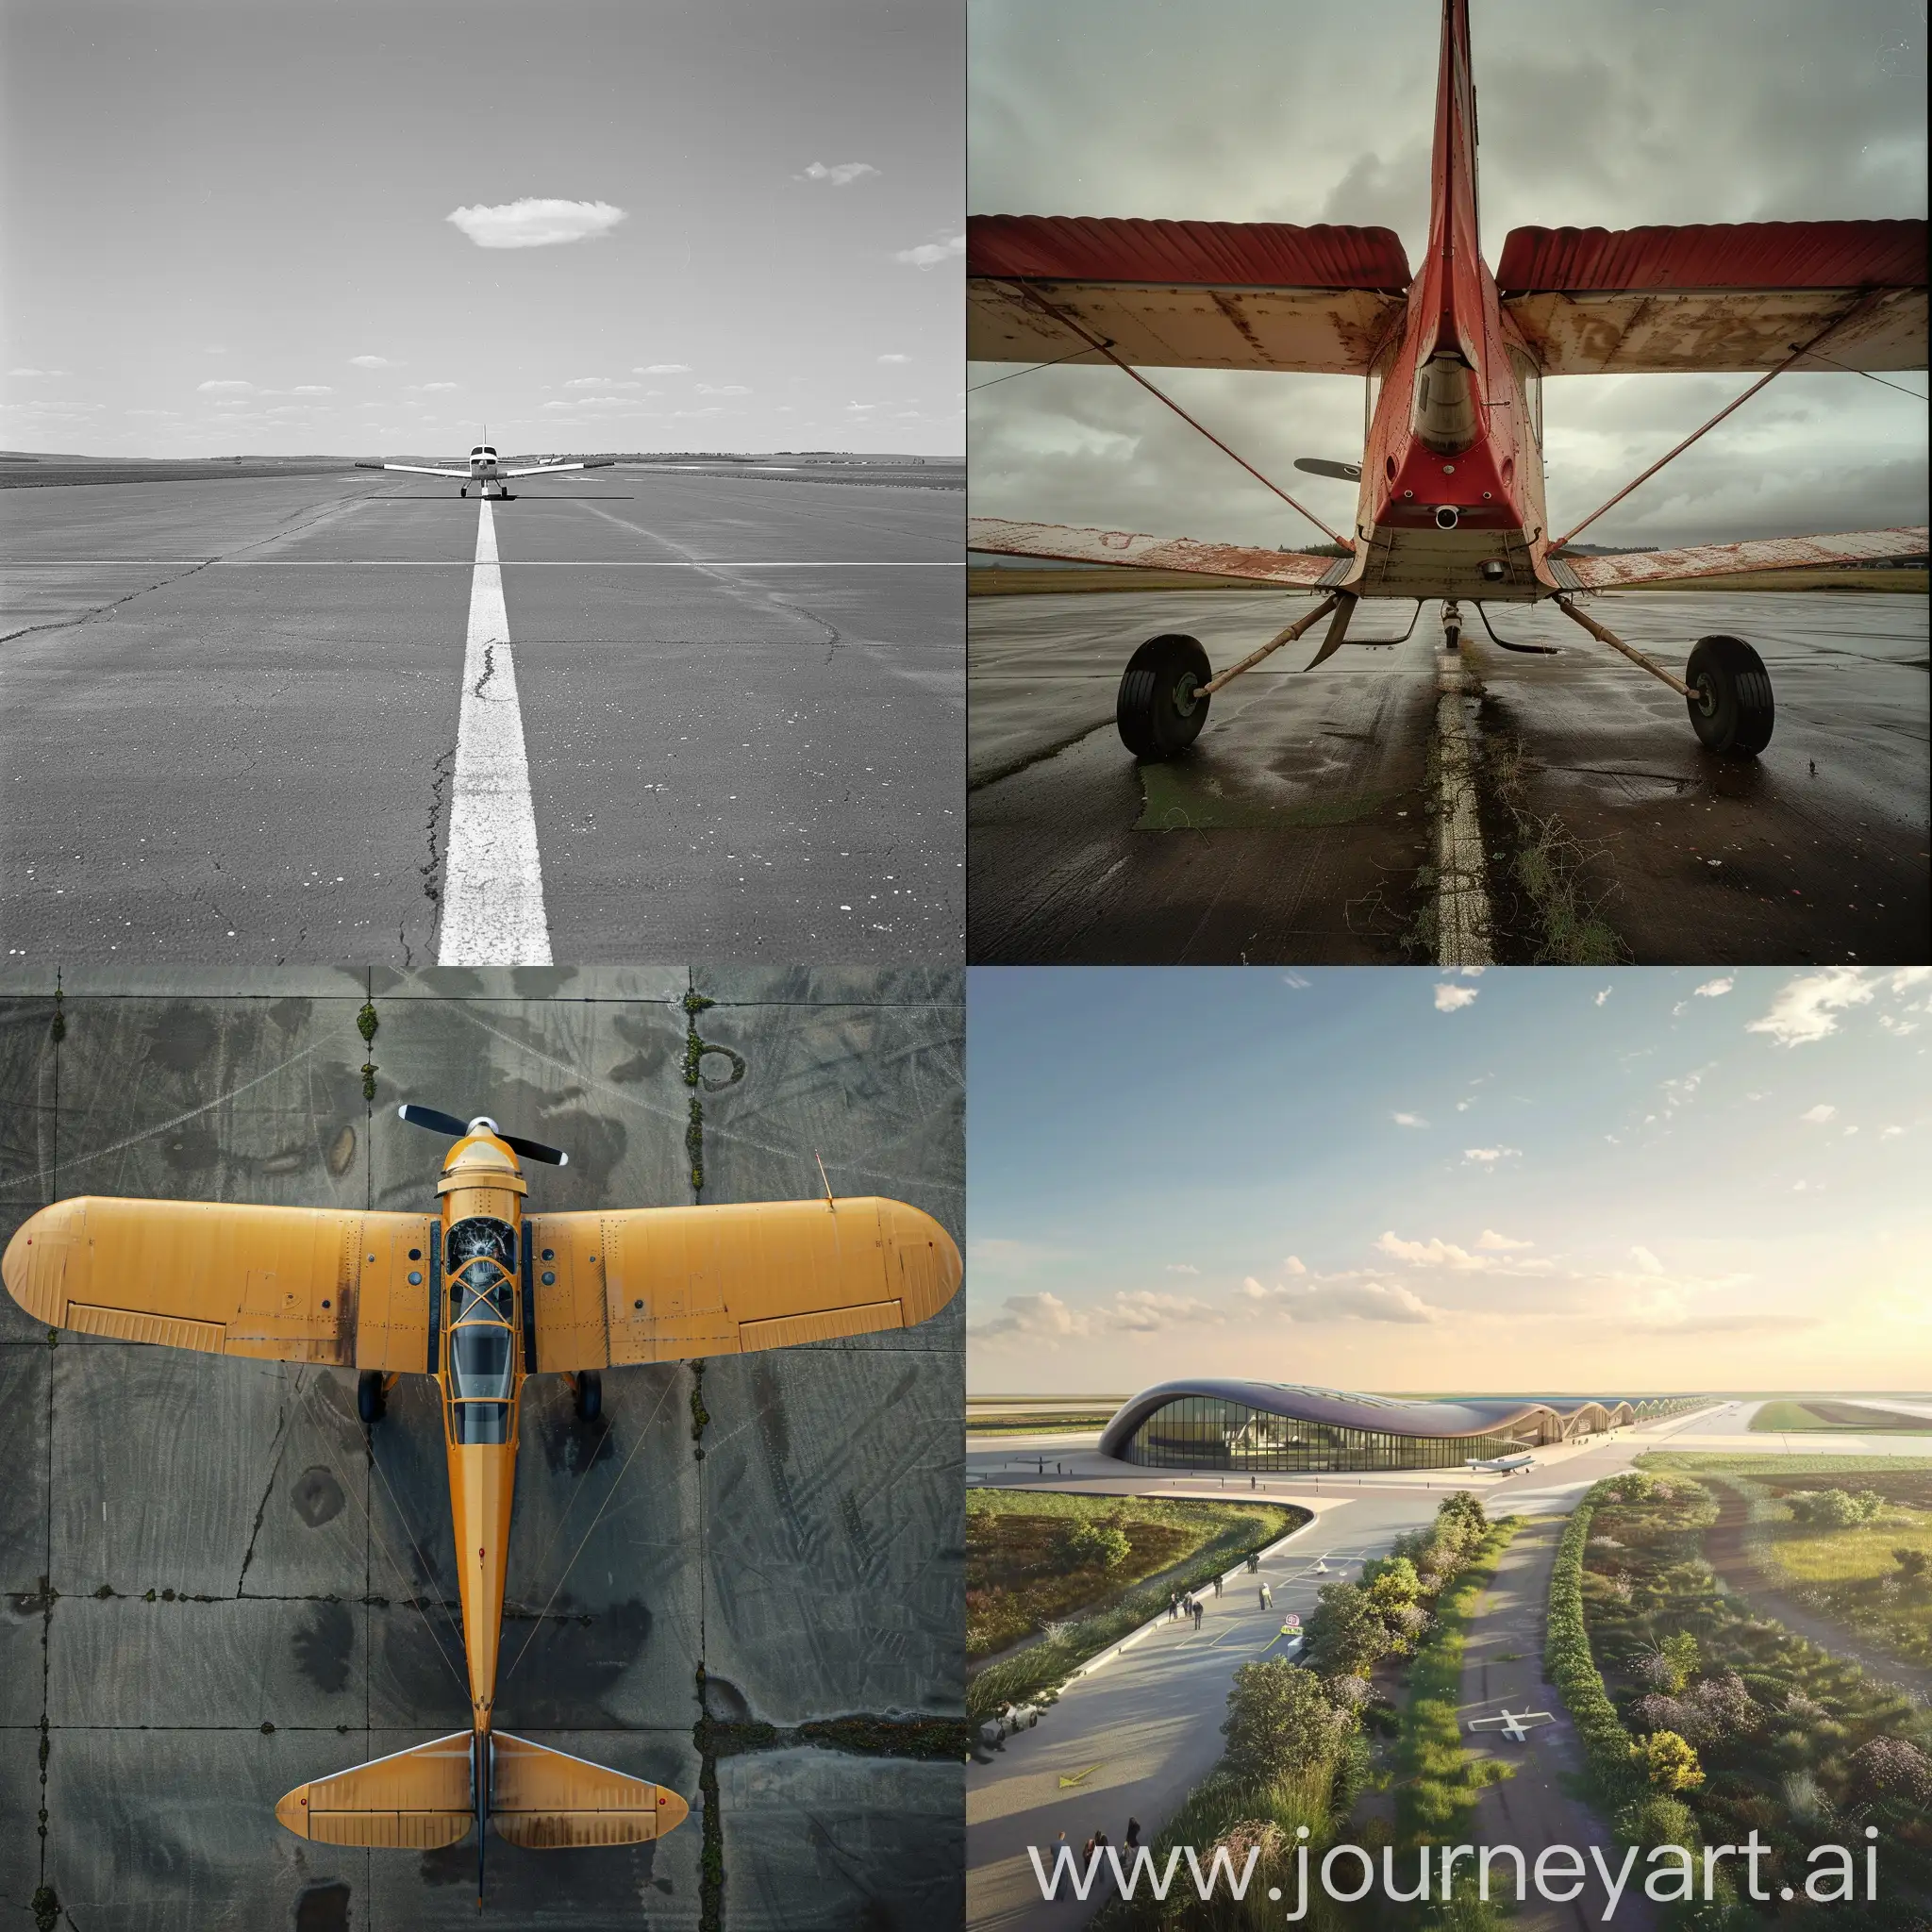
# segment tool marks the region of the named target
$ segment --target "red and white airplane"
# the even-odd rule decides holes
[[[1783,369],[1898,370],[1926,367],[1926,226],[1924,221],[1829,221],[1607,230],[1520,228],[1507,235],[1493,275],[1478,249],[1476,126],[1467,0],[1443,0],[1427,253],[1412,276],[1399,239],[1388,228],[1053,217],[974,217],[968,221],[969,358],[1118,366],[1185,417],[1138,369],[1174,367],[1347,374],[1367,378],[1366,452],[1360,464],[1300,459],[1297,469],[1360,482],[1353,534],[1326,533],[1351,554],[1330,558],[1121,532],[974,518],[970,546],[984,552],[1194,572],[1330,592],[1324,601],[1218,677],[1197,640],[1176,634],[1148,640],[1130,658],[1118,693],[1118,729],[1139,758],[1169,758],[1198,737],[1213,692],[1324,618],[1330,624],[1309,670],[1339,649],[1361,598],[1442,599],[1450,641],[1460,636],[1460,603],[1555,601],[1565,615],[1681,693],[1699,739],[1715,752],[1755,756],[1769,742],[1774,716],[1770,681],[1757,650],[1734,636],[1699,639],[1682,679],[1576,607],[1579,591],[1924,552],[1925,526],[1607,556],[1565,555],[1563,545],[1663,464],[1657,463],[1569,532],[1553,539],[1544,511],[1542,376],[1690,371],[1760,372],[1760,380],[1664,458],[1667,462]],[[1321,519],[1249,469],[1320,528]]]
[[[490,495],[489,485],[494,481],[499,500],[514,500],[507,487],[508,480],[529,475],[612,466],[613,459],[592,458],[510,468],[499,458],[496,448],[485,441],[472,447],[467,470],[389,462],[357,461],[357,467],[436,475],[458,480],[465,485],[458,496],[467,497],[469,484],[475,484],[481,497]]]

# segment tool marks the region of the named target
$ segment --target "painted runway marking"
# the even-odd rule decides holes
[[[552,958],[513,659],[491,504],[485,497],[479,514],[442,893],[439,960],[441,965],[548,965]]]
[[[1459,651],[1441,652],[1437,728],[1441,773],[1438,809],[1437,963],[1441,966],[1474,966],[1493,963],[1485,859],[1472,768],[1471,720]]]

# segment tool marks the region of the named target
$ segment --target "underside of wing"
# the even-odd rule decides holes
[[[937,1221],[904,1203],[874,1197],[531,1216],[538,1370],[569,1371],[744,1352],[913,1325],[940,1310],[957,1291],[962,1274],[958,1250]]]
[[[1629,230],[1521,227],[1507,236],[1495,276],[1503,302],[1548,375],[1766,371],[1830,326],[1817,346],[1824,359],[1795,366],[1875,371],[1926,366],[1927,281],[1926,224],[1901,220],[1641,227]]]
[[[1109,344],[1116,358],[1131,365],[1366,375],[1374,351],[1399,318],[1410,275],[1400,240],[1388,228],[1019,216],[981,216],[967,221],[968,357],[974,359],[1104,364],[1109,358],[1091,348],[1076,354],[1084,339],[1066,317]]]
[[[1037,558],[1075,563],[1126,566],[1231,577],[1297,588],[1313,587],[1331,577],[1339,582],[1349,568],[1350,559],[1119,531],[976,518],[969,519],[970,551]]]
[[[393,471],[425,475],[465,481],[470,480],[471,473],[468,469],[447,469],[390,462],[358,461],[354,466],[375,470]]]
[[[0,1266],[8,1292],[38,1322],[112,1339],[158,1343],[224,1355],[311,1363],[421,1371],[426,1366],[430,1219],[426,1216],[78,1196],[38,1211],[14,1234]]]
[[[614,459],[586,459],[577,461],[542,464],[508,470],[505,474],[513,478],[544,475],[558,472],[611,467]]]
[[[1741,573],[1910,558],[1923,561],[1927,548],[1927,527],[1918,526],[1817,536],[1757,540],[1635,554],[1550,558],[1554,572],[1574,577],[1576,588],[1588,590],[1658,584]]]

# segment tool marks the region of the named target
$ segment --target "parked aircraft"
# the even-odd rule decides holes
[[[1557,1722],[1549,1712],[1510,1713],[1506,1707],[1498,1717],[1472,1720],[1469,1726],[1472,1731],[1479,1727],[1497,1726],[1503,1736],[1517,1743],[1526,1742],[1528,1728],[1539,1724]]]
[[[403,1120],[453,1139],[437,1183],[438,1212],[417,1214],[96,1197],[75,1197],[38,1210],[15,1233],[0,1261],[6,1288],[37,1322],[83,1333],[233,1356],[358,1370],[359,1414],[373,1428],[399,1374],[432,1375],[441,1396],[472,1715],[472,1727],[291,1790],[276,1805],[277,1819],[300,1837],[327,1843],[427,1850],[476,1834],[480,1906],[486,1828],[526,1849],[625,1844],[661,1838],[688,1815],[682,1795],[495,1728],[496,1682],[523,1389],[532,1374],[564,1374],[583,1420],[598,1415],[604,1367],[742,1353],[914,1325],[943,1307],[960,1285],[960,1256],[943,1227],[914,1207],[880,1197],[808,1201],[525,1214],[523,1160],[564,1166],[564,1152],[503,1131],[487,1116],[465,1121],[412,1103],[398,1109]]]
[[[974,551],[1190,572],[1326,591],[1324,601],[1218,675],[1195,637],[1164,632],[1133,652],[1117,691],[1117,729],[1138,759],[1164,759],[1198,738],[1213,693],[1327,618],[1310,671],[1341,648],[1362,599],[1407,598],[1442,601],[1447,641],[1459,641],[1465,599],[1502,649],[1550,655],[1556,647],[1502,640],[1490,627],[1486,603],[1553,601],[1567,618],[1682,695],[1699,741],[1718,754],[1757,755],[1772,738],[1774,701],[1763,659],[1748,641],[1724,633],[1697,640],[1681,677],[1578,607],[1583,591],[1925,552],[1924,525],[1593,557],[1565,550],[1582,530],[1786,368],[1869,372],[1926,367],[1926,224],[1923,221],[1806,221],[1630,229],[1517,228],[1507,237],[1493,275],[1478,249],[1476,123],[1467,0],[1443,0],[1427,250],[1412,277],[1400,239],[1384,227],[991,215],[968,220],[969,358],[1120,367],[1348,553],[1337,557],[974,517],[968,541]],[[1560,537],[1549,532],[1544,505],[1542,377],[1666,371],[1762,372],[1758,381],[1623,491]],[[1358,463],[1300,458],[1297,469],[1359,483],[1353,534],[1342,537],[1240,457],[1138,372],[1153,366],[1353,374],[1367,378],[1366,449]]]
[[[1535,1467],[1535,1458],[1531,1453],[1525,1452],[1491,1458],[1468,1458],[1466,1465],[1473,1472],[1505,1474]]]

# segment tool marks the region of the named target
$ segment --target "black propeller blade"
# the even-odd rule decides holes
[[[455,1140],[468,1135],[475,1124],[426,1107],[407,1103],[398,1107],[398,1117],[405,1121]],[[480,1115],[477,1120],[514,1152],[525,1158],[560,1167],[569,1165],[567,1153],[545,1144],[501,1131],[493,1121]]]
[[[1292,466],[1307,474],[1352,481],[1360,481],[1361,468],[1358,463],[1348,463],[1318,458],[1297,458]]]

